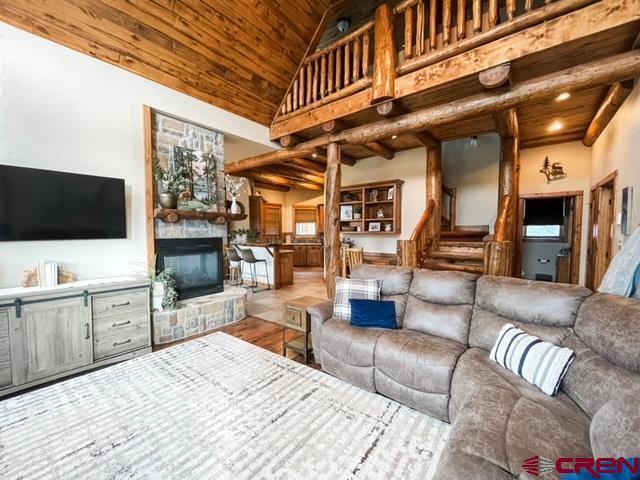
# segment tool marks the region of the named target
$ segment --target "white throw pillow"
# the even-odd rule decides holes
[[[382,284],[382,280],[376,279],[352,279],[336,277],[336,289],[334,303],[334,317],[340,319],[349,321],[351,317],[351,307],[349,299],[380,300],[380,289]]]
[[[570,349],[557,346],[526,333],[512,324],[507,322],[502,328],[490,353],[491,359],[537,387],[546,394],[552,396],[556,394],[564,377],[575,357],[575,353]]]

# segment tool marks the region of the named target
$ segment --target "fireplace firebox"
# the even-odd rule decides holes
[[[169,269],[173,272],[178,288],[179,299],[184,299],[222,292],[224,288],[223,275],[222,238],[181,238],[179,239],[156,239],[156,248],[157,256],[156,267],[158,271]]]

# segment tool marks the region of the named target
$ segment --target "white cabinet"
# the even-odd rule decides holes
[[[90,308],[86,305],[83,297],[58,300],[48,300],[43,302],[23,305],[13,318],[14,372],[16,383],[26,383],[52,376],[87,365],[93,362]]]
[[[133,358],[151,351],[149,285],[149,280],[133,277],[116,282],[99,281],[95,284],[80,282],[48,288],[10,289],[0,290],[0,396],[96,367]]]
[[[0,310],[0,390],[9,387],[13,384],[11,360],[11,354],[9,330],[9,310],[5,308]]]

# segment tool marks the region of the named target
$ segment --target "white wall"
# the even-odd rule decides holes
[[[477,146],[472,146],[468,138],[443,143],[443,174],[444,184],[448,187],[457,189],[456,225],[460,226],[469,225],[489,225],[492,230],[497,216],[500,148],[500,137],[496,134],[478,136]]]
[[[17,242],[0,242],[0,287],[14,286],[20,283],[24,269],[39,259],[57,260],[80,278],[116,275],[141,269],[136,263],[146,262],[146,242],[144,164],[142,108],[144,104],[186,119],[269,146],[268,131],[265,127],[92,58],[4,24],[0,22],[0,162],[13,165],[124,178],[127,198],[127,238],[120,240],[96,240]]]
[[[640,143],[640,87],[636,86],[632,93],[616,114],[592,148],[591,179],[592,186],[614,171],[618,173],[615,184],[615,195],[614,206],[617,220],[621,211],[622,189],[629,186],[634,188],[634,198],[631,210],[631,224],[634,230],[640,223],[640,165],[639,161]],[[622,234],[618,223],[614,228],[615,246],[614,251],[618,251],[619,247],[628,237]]]
[[[583,203],[580,279],[580,284],[584,284],[586,273],[587,236],[588,224],[590,178],[592,150],[579,142],[566,143],[521,150],[520,194],[545,193],[551,193],[573,191],[580,191],[584,192]],[[546,156],[551,163],[560,162],[568,176],[564,179],[547,183],[546,176],[539,172]]]

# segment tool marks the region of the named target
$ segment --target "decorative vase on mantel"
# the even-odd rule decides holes
[[[237,198],[236,196],[232,196],[232,202],[230,208],[230,213],[233,214],[239,214],[241,213],[241,209],[237,202]]]
[[[176,194],[171,192],[163,192],[159,194],[159,202],[162,207],[168,209],[176,209],[178,202],[178,198]]]

